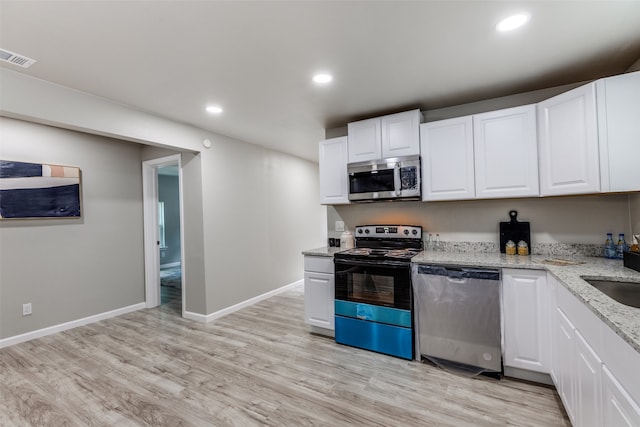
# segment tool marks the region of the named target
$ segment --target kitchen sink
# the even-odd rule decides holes
[[[622,304],[633,307],[640,308],[640,283],[636,282],[626,282],[602,279],[593,279],[586,277],[582,277],[585,281],[611,298]]]

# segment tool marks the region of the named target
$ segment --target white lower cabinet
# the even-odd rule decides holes
[[[602,385],[603,419],[602,426],[631,427],[635,427],[640,426],[640,408],[636,402],[635,403],[618,381],[605,366],[602,369]]]
[[[505,346],[504,365],[511,367],[548,374],[550,366],[548,318],[547,275],[545,271],[509,269],[502,269],[504,320],[504,342]]]
[[[559,354],[557,348],[555,337],[555,329],[558,322],[558,316],[556,308],[558,306],[557,301],[558,301],[557,290],[559,285],[554,276],[549,273],[547,275],[547,298],[548,304],[547,306],[549,315],[547,329],[549,333],[549,338],[548,342],[549,348],[549,372],[551,379],[554,384],[558,383],[556,368]]]
[[[314,332],[322,333],[326,335],[331,335],[334,330],[334,293],[335,295],[334,282],[333,259],[330,257],[323,257],[305,256],[304,261],[305,265],[304,278],[304,291],[305,323],[319,329],[313,329]]]
[[[640,396],[640,354],[620,337],[562,285],[557,285],[557,303],[555,324],[553,328],[552,377],[572,424],[579,427],[597,427],[640,426],[640,407],[638,403]]]
[[[555,370],[557,377],[557,381],[556,386],[570,420],[575,425],[576,421],[576,417],[575,413],[576,409],[575,380],[574,366],[575,353],[574,326],[559,308],[557,308],[557,318],[558,322],[555,331],[555,343],[557,350],[557,357],[555,361]]]
[[[602,363],[598,356],[580,333],[576,329],[575,334],[576,354],[577,358],[576,365],[576,373],[575,377],[576,381],[576,425],[581,426],[602,426],[601,393],[602,383],[601,379]]]

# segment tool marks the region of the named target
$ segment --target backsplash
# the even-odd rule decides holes
[[[601,257],[603,248],[601,244],[577,244],[555,243],[540,243],[532,245],[531,252],[532,255],[558,256],[590,256]],[[437,245],[433,244],[424,248],[427,250],[447,252],[468,253],[495,253],[499,252],[499,244],[495,242],[460,242],[442,241]]]
[[[443,244],[458,251],[483,252],[497,252],[499,241],[499,221],[509,221],[509,210],[518,210],[518,221],[528,221],[531,225],[531,252],[535,254],[563,255],[580,254],[600,256],[600,249],[606,239],[606,233],[625,233],[630,242],[631,228],[640,226],[640,193],[560,197],[461,201],[449,202],[382,202],[327,206],[327,237],[340,237],[341,232],[335,232],[335,221],[343,221],[347,229],[352,231],[356,225],[398,224],[423,226],[423,233],[431,233],[434,239],[437,233]]]

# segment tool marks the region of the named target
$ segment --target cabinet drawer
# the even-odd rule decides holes
[[[399,357],[410,360],[413,360],[413,344],[412,329],[372,322],[340,316],[336,316],[335,321],[335,339],[337,343],[374,351]]]
[[[597,355],[601,355],[603,350],[602,330],[605,326],[601,320],[581,301],[575,296],[563,285],[558,285],[558,305],[593,349]]]
[[[602,328],[603,340],[603,350],[600,354],[602,361],[616,378],[621,382],[623,387],[636,404],[640,405],[640,354],[631,345],[626,342],[609,327],[603,324]]]
[[[332,257],[306,256],[304,258],[304,271],[318,272],[325,273],[334,274],[334,265]]]

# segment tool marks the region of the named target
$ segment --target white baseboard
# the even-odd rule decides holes
[[[125,307],[75,320],[22,334],[0,340],[0,348],[6,347],[31,340],[49,335],[102,320],[111,318],[142,309],[146,307],[144,302]]]
[[[185,310],[182,315],[183,318],[200,322],[205,323],[207,322],[207,315],[191,312]]]
[[[186,311],[183,313],[183,317],[188,319],[206,323],[213,321],[234,312],[252,305],[276,295],[294,288],[303,284],[303,279],[302,279],[295,282],[254,297],[234,305],[212,313],[205,315]]]

